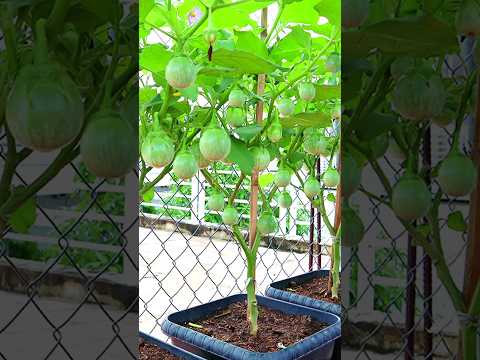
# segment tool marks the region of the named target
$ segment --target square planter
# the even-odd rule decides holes
[[[211,360],[330,360],[332,356],[336,340],[340,338],[341,333],[340,318],[333,314],[257,295],[258,304],[273,310],[295,315],[307,315],[315,320],[328,324],[326,328],[284,349],[274,352],[263,353],[250,351],[203,334],[182,325],[191,322],[195,322],[226,308],[233,303],[246,301],[246,295],[241,294],[232,296],[170,315],[162,324],[162,330],[171,337],[173,343],[205,358]]]
[[[191,353],[183,349],[160,340],[146,334],[140,332],[140,337],[147,343],[158,346],[160,348],[184,360],[206,360],[201,357]]]
[[[291,284],[293,282],[298,285],[319,277],[328,277],[330,271],[326,270],[321,270],[317,271],[314,271],[273,283],[267,288],[266,295],[269,297],[307,307],[331,313],[341,317],[342,308],[341,305],[315,299],[292,292],[287,290]]]

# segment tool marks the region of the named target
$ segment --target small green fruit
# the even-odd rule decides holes
[[[420,121],[429,120],[441,114],[445,104],[447,95],[445,88],[441,80],[437,75],[425,76],[415,73],[410,73],[400,78],[395,87],[392,94],[392,106],[400,115],[407,119],[415,121]]]
[[[281,140],[282,138],[282,126],[279,122],[275,122],[271,124],[267,131],[267,136],[270,141],[274,143],[275,143]]]
[[[245,95],[242,91],[238,89],[235,89],[230,92],[229,97],[229,106],[232,107],[243,107],[244,104],[246,100],[246,96]]]
[[[471,193],[474,189],[477,179],[477,171],[474,164],[471,159],[460,153],[452,154],[444,159],[439,169],[438,178],[441,188],[446,194],[456,197],[465,196]]]
[[[239,214],[237,210],[232,206],[227,206],[224,210],[222,214],[222,219],[225,225],[235,225],[238,223],[240,215]]]
[[[205,130],[202,135],[200,139],[199,145],[200,151],[205,158],[210,161],[220,161],[225,159],[229,155],[231,148],[231,141],[230,137],[227,132],[223,129],[218,127],[210,127]]]
[[[298,89],[300,98],[305,101],[310,101],[314,99],[316,95],[316,90],[314,85],[310,83],[300,83]]]
[[[313,176],[309,176],[305,182],[304,185],[303,190],[307,197],[311,200],[316,196],[320,194],[321,190],[321,186],[319,181],[314,177]]]
[[[292,204],[293,201],[290,194],[286,191],[282,191],[278,196],[278,203],[281,208],[290,208]]]
[[[161,168],[169,164],[174,158],[175,153],[175,149],[174,145],[172,141],[164,131],[151,131],[147,136],[142,145],[141,149],[142,157],[146,164],[155,168]]]
[[[198,166],[197,161],[194,155],[191,152],[183,150],[176,157],[173,163],[173,168],[172,170],[175,175],[181,179],[185,180],[190,179],[196,174],[198,170]]]
[[[240,127],[244,125],[245,125],[245,121],[246,119],[245,114],[242,108],[234,107],[228,107],[226,117],[227,123],[233,127]]]
[[[196,69],[194,63],[188,58],[183,56],[179,56],[171,59],[166,67],[165,74],[166,79],[169,85],[176,89],[184,89],[190,87],[195,82],[196,76]]]
[[[82,136],[80,143],[80,151],[82,159],[88,170],[99,177],[108,178],[115,178],[122,177],[135,168],[138,158],[138,131],[134,131],[130,123],[116,111],[108,110],[101,110],[92,116]]]
[[[261,235],[265,235],[270,234],[276,232],[278,228],[278,224],[277,221],[271,212],[264,212],[259,218],[257,222],[257,230]]]
[[[328,168],[323,175],[323,182],[326,187],[335,188],[337,187],[340,181],[340,176],[337,170],[333,168]]]
[[[407,221],[413,221],[425,216],[430,208],[431,204],[431,193],[424,181],[418,175],[403,175],[394,187],[392,195],[392,207],[395,214],[401,219]]]
[[[290,184],[291,180],[292,172],[290,169],[286,168],[280,168],[275,175],[274,180],[274,182],[279,188],[288,186]]]
[[[267,149],[260,147],[253,147],[252,152],[254,160],[254,167],[253,169],[258,171],[262,171],[268,168],[268,164],[269,165],[271,160],[269,151]]]
[[[331,147],[328,138],[318,133],[316,134],[307,135],[304,141],[303,147],[306,152],[313,155],[318,156],[322,156],[327,157],[330,155]]]
[[[208,209],[216,211],[222,211],[225,207],[225,202],[223,194],[220,192],[213,192],[209,197],[207,203],[207,205]]]
[[[200,150],[199,146],[199,142],[197,139],[192,145],[190,149],[190,150],[194,156],[196,158],[199,169],[203,169],[207,168],[210,164],[211,162],[203,156]]]
[[[209,27],[210,28],[205,29],[204,34],[204,38],[207,43],[208,44],[212,46],[216,42],[217,36],[217,30]]]
[[[288,98],[284,98],[277,102],[277,109],[282,117],[288,117],[292,115],[295,111],[295,106],[292,100]]]

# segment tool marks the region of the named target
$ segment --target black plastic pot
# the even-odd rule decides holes
[[[227,307],[231,304],[246,301],[246,294],[232,296],[170,315],[162,324],[162,330],[172,338],[172,342],[176,345],[210,360],[330,360],[332,356],[336,340],[340,338],[341,333],[340,318],[333,314],[257,295],[257,300],[259,304],[270,309],[290,314],[311,316],[315,320],[329,324],[327,328],[306,338],[299,342],[277,352],[262,353],[249,351],[234,345],[221,341],[188,328],[182,325],[191,322],[195,322]]]
[[[169,344],[144,333],[140,332],[140,337],[147,343],[158,346],[160,348],[184,360],[205,360],[205,359],[176,346]]]
[[[267,289],[266,294],[269,297],[288,302],[307,307],[331,313],[341,317],[342,310],[341,305],[323,301],[297,294],[287,290],[291,285],[292,283],[301,284],[318,277],[329,277],[329,270],[319,270],[293,277],[280,281],[272,283]]]

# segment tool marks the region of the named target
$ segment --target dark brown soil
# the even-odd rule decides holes
[[[259,306],[258,333],[256,337],[250,335],[248,323],[246,318],[247,306],[246,302],[231,304],[229,308],[220,311],[206,319],[199,320],[193,326],[186,324],[192,329],[207,335],[251,351],[264,353],[280,351],[282,349],[296,343],[328,326],[327,324],[314,321],[308,316],[289,315]]]
[[[181,359],[176,356],[171,354],[155,345],[147,343],[140,339],[139,344],[139,360],[176,360]]]
[[[328,277],[318,277],[310,281],[299,284],[294,283],[296,282],[291,282],[286,290],[297,293],[297,294],[320,300],[337,304],[341,304],[341,298],[340,293],[337,299],[331,297],[331,294],[328,290]]]

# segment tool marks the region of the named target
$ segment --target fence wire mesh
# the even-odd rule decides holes
[[[206,204],[211,188],[200,172],[190,182],[178,181],[174,175],[169,175],[155,187],[155,196],[148,202],[142,202],[140,209],[141,224],[139,245],[140,267],[139,279],[140,287],[140,331],[162,338],[160,327],[163,320],[170,313],[233,294],[245,292],[246,274],[246,261],[240,247],[227,226],[223,224],[219,213],[207,209]],[[280,224],[278,231],[264,238],[259,252],[257,273],[259,292],[263,293],[271,282],[322,267],[329,268],[329,247],[332,241],[319,227],[315,217],[311,217],[310,203],[302,192],[298,183],[294,181],[288,188],[293,200],[290,210],[280,209],[272,199],[274,214]],[[242,184],[234,203],[241,215],[240,225],[244,232],[248,230],[250,183],[246,181]],[[233,188],[241,175],[236,166],[219,164],[209,169],[221,182],[222,187]],[[333,217],[334,205],[333,201],[327,210]],[[147,175],[154,179],[156,173]],[[314,238],[309,237],[313,228]],[[270,171],[275,171],[274,165]],[[268,176],[266,171],[263,176]]]
[[[138,219],[136,211],[129,211],[127,204],[135,204],[137,179],[135,173],[120,181],[109,181],[97,179],[86,171],[79,161],[70,164],[52,181],[51,185],[38,193],[33,201],[37,215],[35,223],[26,233],[16,232],[9,228],[5,229],[0,242],[0,254],[2,311],[0,317],[0,358],[5,359],[32,358],[32,350],[23,343],[33,338],[32,342],[37,348],[34,353],[41,359],[122,358],[136,358],[135,344],[131,343],[132,335],[127,332],[135,324],[138,299],[136,276],[138,269],[136,246]],[[18,168],[13,183],[28,186],[38,171],[42,171],[51,158],[35,157]],[[0,138],[0,159],[5,163],[5,133]],[[89,331],[92,342],[88,343],[78,338],[80,331]],[[94,322],[97,330],[88,329]]]

